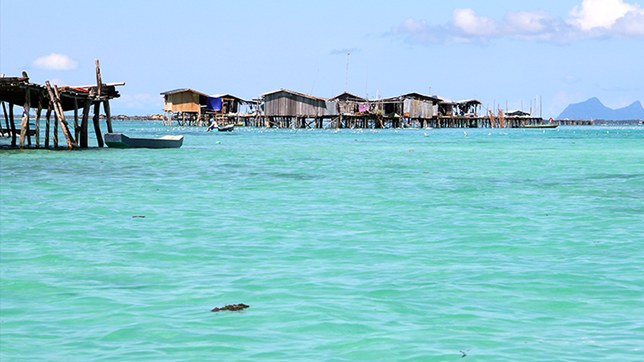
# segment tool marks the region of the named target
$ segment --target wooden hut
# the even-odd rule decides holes
[[[164,96],[165,105],[164,106],[164,123],[170,125],[174,119],[180,125],[203,125],[205,122],[204,115],[207,105],[208,95],[188,88],[183,88],[160,93]]]
[[[291,127],[291,124],[296,127],[307,127],[309,119],[315,121],[317,127],[321,128],[322,120],[326,117],[330,117],[337,114],[337,102],[330,101],[326,99],[311,96],[285,89],[282,89],[262,94],[264,106],[264,115],[268,126]]]
[[[365,98],[357,96],[346,91],[328,100],[333,102],[337,102],[338,113],[339,112],[344,115],[352,115],[361,113],[369,110],[369,100]]]
[[[455,110],[457,115],[460,116],[478,117],[479,113],[479,107],[483,104],[479,100],[473,99],[464,100],[455,102]]]

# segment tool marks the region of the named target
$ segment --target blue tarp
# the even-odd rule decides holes
[[[208,97],[207,102],[207,110],[216,111],[220,111],[222,107],[222,98],[210,97]]]

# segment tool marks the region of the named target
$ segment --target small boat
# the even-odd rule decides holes
[[[524,125],[520,127],[522,128],[537,129],[552,128],[556,128],[559,126],[555,124],[535,124],[533,125]]]
[[[129,137],[119,133],[106,133],[104,139],[108,147],[117,148],[178,148],[182,146],[183,142],[183,135],[168,135],[157,138],[139,138]]]
[[[227,125],[217,127],[218,131],[221,132],[231,132],[234,130],[235,124],[225,124]]]

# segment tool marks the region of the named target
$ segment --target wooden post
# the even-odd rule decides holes
[[[49,148],[49,144],[50,124],[50,120],[52,111],[51,104],[49,104],[46,114],[46,121],[45,138],[45,142],[44,146],[45,148]]]
[[[36,113],[35,124],[35,129],[36,135],[35,133],[36,138],[35,142],[36,144],[36,148],[40,148],[40,127],[39,123],[42,109],[42,106],[43,96],[41,92],[39,95],[38,101],[38,105]]]
[[[74,127],[75,139],[78,143],[80,139],[81,128],[80,127],[78,115],[78,102],[77,98],[74,98]]]
[[[109,133],[113,133],[113,131],[111,121],[111,114],[110,109],[109,100],[106,99],[103,103],[104,108],[106,115],[106,120],[108,131]]]
[[[82,119],[81,123],[80,144],[80,148],[88,148],[88,130],[89,114],[91,106],[91,99],[87,98],[84,105]]]
[[[25,97],[25,102],[23,108],[23,114],[21,124],[20,139],[19,143],[21,149],[24,149],[25,139],[28,134],[29,128],[29,118],[31,98],[31,92],[29,88],[26,88]]]
[[[104,147],[102,135],[101,133],[99,120],[100,106],[100,102],[96,102],[94,106],[94,115],[93,119],[94,129],[95,131],[98,144],[98,147]]]
[[[56,100],[56,104],[58,109],[60,125],[67,142],[69,150],[77,146],[75,141],[72,135],[69,130],[69,125],[65,119],[64,112],[61,99],[58,88],[55,84],[54,89]]]
[[[53,133],[53,148],[57,148],[58,146],[58,129],[59,117],[57,114],[57,112],[54,106],[54,114]]]
[[[97,97],[100,97],[101,95],[102,82],[101,78],[99,61],[97,58],[95,61],[96,65],[96,69],[97,87]]]
[[[50,103],[60,124],[62,130],[67,142],[69,149],[73,149],[74,146],[76,146],[73,138],[69,131],[68,125],[65,119],[59,92],[57,86],[51,87],[49,81],[46,81],[46,87],[48,91],[50,99]],[[57,123],[54,123],[54,147],[57,147]]]
[[[14,117],[13,110],[14,105],[10,101],[9,106],[9,114],[10,126],[12,137],[11,147],[16,147],[16,133]]]
[[[5,103],[3,100],[2,105],[5,119],[6,131],[9,132],[10,132],[9,119]]]

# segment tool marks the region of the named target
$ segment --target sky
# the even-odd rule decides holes
[[[238,1],[82,0],[0,0],[0,72],[8,77],[19,76],[26,70],[32,82],[43,84],[46,80],[59,85],[86,85],[95,83],[95,59],[100,59],[102,82],[127,82],[120,90],[121,97],[111,102],[112,114],[139,115],[163,113],[162,92],[180,88],[189,88],[211,95],[228,93],[247,100],[281,88],[327,99],[344,91],[371,98],[389,97],[411,92],[436,95],[455,101],[474,98],[480,100],[485,108],[531,110],[545,118],[558,116],[567,105],[597,97],[609,108],[621,108],[644,98],[644,2],[628,0],[556,0],[436,1],[432,0],[386,1]]]

